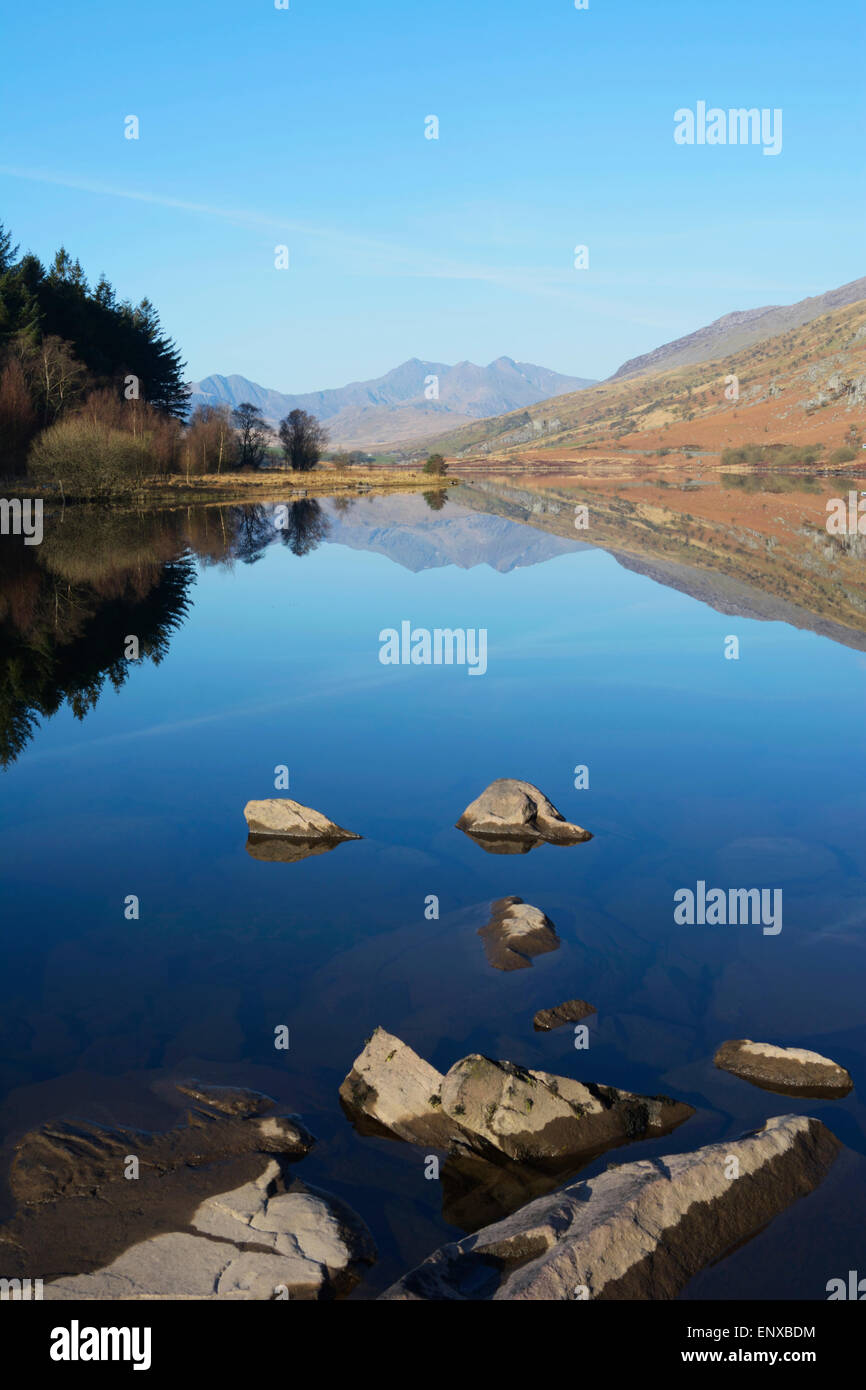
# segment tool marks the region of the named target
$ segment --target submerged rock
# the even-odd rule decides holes
[[[597,1012],[595,1007],[583,1000],[573,999],[562,1003],[550,1009],[538,1010],[534,1016],[533,1022],[535,1031],[549,1031],[571,1023],[578,1023]]]
[[[792,1096],[799,1095],[809,1098],[846,1096],[854,1086],[849,1072],[831,1060],[817,1053],[796,1048],[785,1048],[746,1039],[727,1041],[720,1046],[714,1057],[715,1066],[728,1071],[764,1089]]]
[[[262,1093],[244,1088],[214,1085],[193,1079],[175,1083],[177,1091],[221,1113],[234,1116],[247,1117],[262,1114],[274,1109],[276,1102],[270,1097]]]
[[[527,904],[519,896],[502,898],[492,904],[490,920],[478,933],[483,939],[488,960],[495,968],[506,971],[531,967],[533,956],[558,950],[560,942],[552,922],[540,909]]]
[[[237,1117],[192,1110],[186,1114],[185,1123],[171,1130],[157,1133],[85,1122],[64,1122],[46,1125],[25,1135],[16,1148],[10,1171],[10,1186],[16,1199],[24,1203],[40,1203],[57,1198],[88,1194],[103,1184],[123,1181],[126,1156],[135,1156],[142,1174],[163,1177],[176,1170],[196,1168],[252,1153],[279,1154],[295,1160],[305,1157],[316,1141],[296,1115]],[[130,1191],[136,1191],[136,1183],[126,1183]]]
[[[562,1186],[563,1182],[574,1177],[587,1161],[579,1159],[549,1172],[537,1166],[502,1161],[500,1156],[491,1161],[466,1148],[452,1150],[440,1168],[440,1180],[442,1192],[442,1217],[450,1225],[468,1233],[501,1220],[533,1200]]]
[[[842,1146],[818,1120],[792,1115],[769,1119],[757,1133],[697,1150],[623,1165],[534,1201],[506,1219],[457,1242],[442,1247],[380,1296],[384,1300],[657,1300],[674,1298],[696,1273],[757,1233],[769,1220],[819,1185]],[[732,1177],[731,1157],[736,1157],[738,1176]]]
[[[480,796],[467,807],[456,824],[492,852],[524,852],[535,844],[544,843],[571,845],[592,839],[592,834],[579,826],[569,823],[535,785],[520,780],[504,778],[492,782]],[[517,842],[514,851],[509,846],[510,840]],[[492,842],[491,847],[486,844],[488,837]]]
[[[376,1261],[375,1245],[366,1226],[343,1201],[296,1181],[285,1187],[278,1162],[270,1161],[252,1182],[204,1200],[193,1214],[188,1229],[154,1236],[131,1246],[109,1264],[93,1272],[59,1279],[44,1286],[45,1300],[175,1298],[265,1300],[284,1298],[316,1300],[346,1293],[359,1281],[361,1266]]]
[[[397,1038],[378,1028],[339,1090],[344,1107],[355,1122],[363,1116],[382,1131],[413,1143],[434,1145],[460,1154],[470,1150],[495,1161],[514,1159],[554,1171],[604,1149],[640,1138],[666,1133],[694,1113],[692,1107],[664,1096],[645,1097],[594,1083],[586,1084],[474,1055],[457,1062],[444,1077]]]
[[[337,843],[347,840],[360,839],[359,835],[344,829],[319,812],[288,798],[271,798],[273,799],[248,801],[243,813],[251,836],[272,836],[313,843],[317,841],[329,841]]]

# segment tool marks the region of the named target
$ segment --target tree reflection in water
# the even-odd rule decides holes
[[[25,546],[21,537],[5,536],[0,551],[0,766],[11,766],[34,736],[40,722],[67,705],[79,720],[95,707],[107,684],[117,691],[125,684],[133,664],[125,655],[127,637],[138,638],[139,658],[159,664],[168,651],[171,634],[182,625],[191,607],[197,564],[228,566],[257,563],[268,546],[280,540],[298,557],[310,554],[327,534],[328,521],[315,499],[305,499],[281,509],[263,505],[204,507],[164,511],[120,511],[80,506],[46,514],[44,540],[40,546]]]

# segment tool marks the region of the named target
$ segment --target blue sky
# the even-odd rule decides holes
[[[864,226],[866,11],[859,0],[730,0],[724,5],[668,0],[595,0],[582,12],[569,0],[363,0],[292,0],[286,12],[267,0],[151,0],[143,9],[100,0],[26,7],[20,1],[1,23],[7,62],[0,97],[0,215],[23,245],[47,259],[62,240],[94,279],[103,270],[125,297],[153,299],[187,359],[190,377],[236,372],[286,392],[308,391],[378,375],[409,357],[487,362],[502,354],[583,376],[605,376],[626,359],[734,309],[794,301],[866,274]],[[767,158],[758,147],[679,147],[673,141],[674,111],[702,100],[717,106],[783,109],[783,153]],[[590,246],[590,270],[572,268],[576,244]],[[278,243],[290,247],[290,269],[273,267]],[[124,139],[124,117],[140,120],[140,140]],[[439,141],[424,139],[425,116],[440,120]]]

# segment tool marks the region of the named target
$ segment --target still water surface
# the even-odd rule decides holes
[[[684,1291],[689,1298],[824,1298],[826,1281],[866,1261],[864,1109],[856,1088],[865,1073],[863,631],[840,641],[804,626],[723,611],[586,543],[590,533],[539,528],[537,511],[464,490],[445,500],[405,496],[307,505],[281,533],[269,508],[113,517],[97,514],[47,527],[43,552],[5,560],[2,802],[0,1121],[6,1155],[25,1128],[63,1116],[160,1128],[177,1118],[152,1087],[162,1079],[187,1075],[261,1088],[301,1115],[320,1141],[297,1175],[346,1198],[371,1226],[381,1258],[353,1298],[370,1297],[460,1230],[416,1148],[356,1134],[338,1106],[337,1088],[375,1025],[385,1026],[442,1070],[471,1051],[650,1094],[664,1091],[696,1106],[696,1115],[669,1137],[620,1150],[583,1170],[737,1137],[773,1114],[815,1113],[849,1146],[821,1188]],[[464,807],[495,777],[527,778],[595,836],[587,845],[490,855],[453,827]],[[716,1046],[739,1036],[820,1050],[853,1072],[856,1090],[844,1101],[798,1101],[764,1092],[712,1067]],[[364,837],[298,863],[261,863],[247,854],[243,804],[275,793],[274,767],[289,767],[290,795]],[[511,974],[491,969],[477,931],[492,900],[512,893],[543,909],[557,926],[562,948]],[[382,666],[378,633],[406,619],[414,626],[487,629],[487,674],[472,678],[465,667]],[[712,886],[781,888],[784,930],[676,925],[672,894],[701,880]],[[571,1029],[535,1034],[533,1012],[577,995],[597,1006],[589,1053],[575,1051]],[[119,639],[140,631],[146,656],[131,668],[118,659]],[[276,1025],[289,1025],[289,1053],[273,1049]],[[128,894],[140,897],[140,920],[123,918]],[[739,637],[740,660],[724,659],[727,636]],[[575,766],[589,768],[589,789],[575,789]],[[440,919],[424,918],[429,894],[439,897]]]

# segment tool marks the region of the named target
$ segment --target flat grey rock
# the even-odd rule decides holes
[[[266,1163],[259,1177],[241,1188],[206,1199],[193,1214],[188,1230],[158,1235],[131,1246],[104,1268],[45,1284],[45,1300],[153,1299],[173,1296],[206,1300],[272,1300],[278,1298],[317,1300],[347,1293],[359,1280],[362,1266],[375,1261],[375,1248],[367,1227],[343,1202],[296,1182],[286,1192],[273,1191],[280,1180],[279,1164]]]
[[[175,1127],[161,1133],[75,1121],[53,1122],[25,1135],[17,1145],[10,1171],[10,1188],[18,1209],[0,1229],[0,1264],[5,1278],[26,1277],[29,1270],[39,1269],[46,1298],[274,1297],[276,1259],[293,1297],[333,1297],[351,1287],[372,1244],[366,1230],[342,1203],[290,1179],[291,1165],[306,1155],[315,1142],[297,1115],[245,1113],[274,1105],[259,1092],[182,1082],[203,1108],[190,1109]]]

